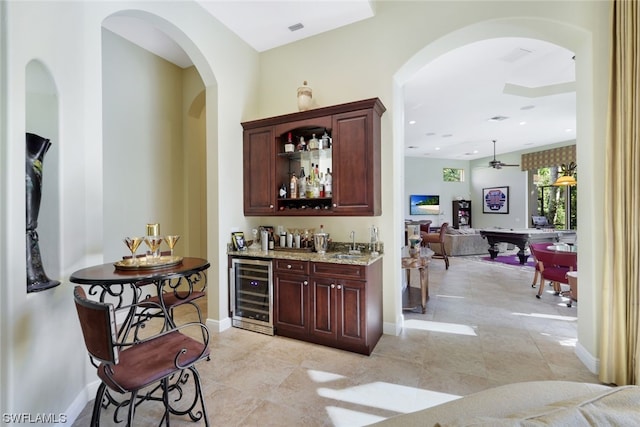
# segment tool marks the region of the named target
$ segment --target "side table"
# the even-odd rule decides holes
[[[402,269],[406,270],[408,289],[410,286],[410,275],[411,269],[418,269],[420,276],[421,298],[421,306],[423,315],[426,311],[426,301],[429,296],[429,292],[428,287],[429,283],[428,272],[428,268],[431,258],[434,253],[431,249],[425,248],[421,248],[420,253],[413,256],[402,257]],[[410,310],[413,308],[407,307],[402,309]]]

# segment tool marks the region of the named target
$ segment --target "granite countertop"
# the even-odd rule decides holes
[[[300,251],[274,250],[265,251],[259,250],[248,250],[239,251],[228,251],[227,255],[238,257],[246,257],[268,259],[285,259],[306,261],[332,263],[339,264],[362,265],[370,265],[382,258],[382,253],[373,256],[369,251],[364,251],[358,255],[350,255],[346,252],[340,251],[329,251],[324,254],[319,254],[315,252]]]

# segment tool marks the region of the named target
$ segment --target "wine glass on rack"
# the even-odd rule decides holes
[[[170,256],[173,256],[174,247],[180,238],[182,236],[178,235],[167,235],[164,237],[165,241],[169,247],[170,251]]]
[[[123,241],[131,252],[131,264],[133,265],[137,265],[137,259],[135,253],[142,242],[143,241],[143,237],[125,237]]]
[[[147,253],[147,262],[159,260],[159,248],[163,240],[163,238],[159,236],[146,236],[144,239],[145,244],[148,246],[150,252]]]

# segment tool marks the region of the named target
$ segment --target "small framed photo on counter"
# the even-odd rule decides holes
[[[246,250],[247,248],[246,243],[243,232],[232,232],[231,234],[234,250],[239,251]]]

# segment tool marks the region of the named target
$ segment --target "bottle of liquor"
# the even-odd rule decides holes
[[[297,146],[298,151],[306,151],[306,143],[303,136],[301,136],[299,142]]]
[[[319,197],[324,198],[325,196],[325,189],[326,181],[325,177],[323,173],[320,173],[319,182]]]
[[[315,134],[312,134],[312,138],[309,140],[308,147],[309,150],[318,150],[318,141],[316,138]]]
[[[325,197],[331,197],[332,195],[332,176],[329,168],[327,168],[327,172],[325,176],[325,186],[324,184],[325,192]]]
[[[283,183],[279,190],[279,198],[286,198],[287,192],[285,184]]]
[[[322,142],[322,147],[323,149],[327,149],[331,148],[331,143],[332,141],[329,135],[328,134],[326,129],[325,128],[324,133],[321,138]]]
[[[295,147],[292,141],[292,133],[290,132],[289,131],[287,139],[287,143],[285,145],[285,152],[287,153],[296,151],[294,149]]]
[[[306,196],[306,178],[305,174],[304,167],[301,167],[300,175],[298,179],[298,197],[301,198],[305,198]]]
[[[298,198],[297,192],[298,190],[298,180],[294,172],[291,177],[290,186],[290,198],[294,199]]]

